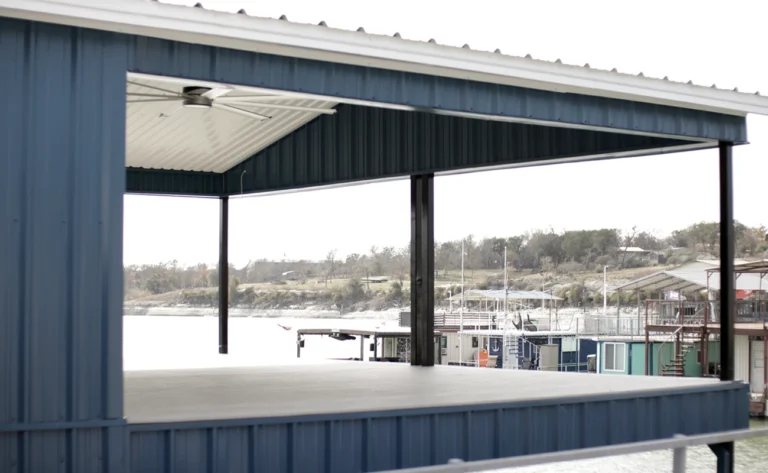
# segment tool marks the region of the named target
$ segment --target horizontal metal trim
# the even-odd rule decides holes
[[[196,197],[204,196],[217,197],[224,193],[224,175],[219,173],[190,171],[162,170],[126,167],[126,194],[170,195]]]
[[[74,1],[56,0],[7,0],[0,10],[4,15],[18,18],[162,38],[170,40],[334,62],[455,78],[466,78],[494,83],[668,104],[735,114],[757,113],[768,114],[768,98],[760,96],[632,75],[454,47],[283,21],[147,2],[112,2],[87,5]]]
[[[86,429],[94,429],[118,427],[124,427],[128,425],[126,419],[115,419],[111,420],[101,420],[79,421],[63,422],[7,424],[0,425],[0,433],[27,432],[58,431],[61,430]]]

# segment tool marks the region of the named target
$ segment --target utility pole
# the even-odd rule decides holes
[[[604,266],[604,274],[603,295],[603,317],[606,318],[607,316],[607,270],[608,266]]]
[[[504,269],[503,273],[504,281],[504,308],[505,328],[506,326],[506,321],[508,314],[508,290],[507,255],[507,248],[505,245],[504,252]]]
[[[459,351],[460,363],[463,363],[463,337],[464,339],[463,330],[463,324],[464,304],[465,300],[464,289],[464,254],[465,250],[464,245],[464,239],[462,239],[461,252],[461,297],[459,329]]]

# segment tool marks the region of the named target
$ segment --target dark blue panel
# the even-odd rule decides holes
[[[219,173],[182,171],[156,170],[130,167],[126,169],[126,193],[159,194],[194,196],[219,196],[223,194],[224,186],[224,175]]]
[[[273,89],[309,93],[333,97],[411,106],[425,111],[440,110],[539,120],[556,123],[593,126],[642,132],[740,142],[746,141],[746,118],[658,105],[582,95],[544,91],[440,77],[232,50],[147,38],[135,37],[135,47],[131,71],[150,74],[229,83]]]
[[[479,120],[423,113],[344,105],[338,107],[335,115],[320,117],[229,171],[227,175],[227,188],[241,190],[246,193],[305,187],[471,168],[526,163],[555,159],[658,148],[683,144],[680,140],[642,136],[526,125],[504,122]]]
[[[483,405],[274,419],[243,419],[184,423],[146,424],[131,426],[131,472],[136,473],[153,473],[171,457],[177,459],[162,472],[204,471],[292,473],[299,472],[344,473],[365,472],[444,463],[449,459],[477,460],[667,438],[677,433],[689,435],[748,428],[748,386],[741,383],[728,383],[711,387],[635,394],[627,393],[577,399],[548,400],[487,406]],[[245,445],[254,445],[247,453]],[[591,373],[577,376],[599,376]]]
[[[125,185],[125,73],[128,48],[124,36],[2,19],[0,29],[0,84],[14,87],[0,106],[0,289],[0,427],[33,432],[18,435],[18,471],[105,471],[116,457],[113,472],[123,467],[124,430],[84,433],[65,427],[123,419],[122,339],[122,312],[123,290],[122,252],[123,196]],[[58,423],[61,429],[41,428],[41,424]]]

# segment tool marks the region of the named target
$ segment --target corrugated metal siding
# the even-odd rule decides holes
[[[122,309],[123,287],[122,255],[125,128],[125,64],[128,50],[124,38],[113,34],[0,19],[0,83],[9,88],[0,111],[0,289],[0,472],[105,471],[108,461],[121,458],[124,444],[122,358]],[[114,428],[102,427],[112,418]]]
[[[188,171],[175,171],[155,170],[136,168],[126,168],[126,193],[183,195],[192,196],[221,196],[224,192],[224,175],[216,173]]]
[[[436,410],[422,410],[265,421],[223,421],[187,424],[130,425],[131,473],[188,473],[218,471],[234,473],[255,471],[317,473],[355,473],[445,463],[452,458],[476,460],[600,446],[670,437],[678,433],[691,435],[731,429],[748,428],[748,405],[747,386],[737,383],[727,383],[710,390],[699,390],[680,393],[661,392],[639,398],[624,396],[577,400],[555,403],[551,401],[512,405],[477,406]]]
[[[745,335],[735,335],[734,338],[735,342],[734,347],[734,378],[749,384],[750,378],[750,347],[749,336]]]
[[[130,71],[165,76],[214,81],[264,88],[316,94],[331,97],[411,106],[417,109],[462,112],[546,121],[565,124],[583,125],[687,137],[696,137],[740,143],[746,141],[746,118],[652,104],[574,94],[545,91],[341,64],[329,64],[324,62],[181,43],[151,38],[133,37],[134,49]]]
[[[680,140],[560,128],[542,127],[505,122],[481,120],[424,113],[345,105],[339,105],[336,115],[320,117],[226,173],[229,191],[239,190],[242,176],[242,190],[247,193],[296,188],[424,173],[539,161],[552,159],[662,147],[680,144]]]

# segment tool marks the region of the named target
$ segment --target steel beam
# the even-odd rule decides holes
[[[229,275],[228,271],[229,267],[228,256],[228,197],[220,197],[220,235],[219,254],[218,277],[219,312],[218,311],[219,325],[219,353],[224,355],[228,353],[229,284]]]
[[[434,321],[434,196],[433,188],[434,174],[411,176],[411,357],[411,364],[419,366],[433,366],[435,362]]]
[[[733,214],[733,179],[732,156],[732,143],[720,142],[719,149],[720,224],[720,345],[720,361],[721,367],[720,380],[725,381],[733,381],[735,376],[734,361],[734,325],[735,291],[734,268],[735,246]],[[734,471],[733,442],[726,442],[717,446],[716,452],[719,473],[730,473]]]

